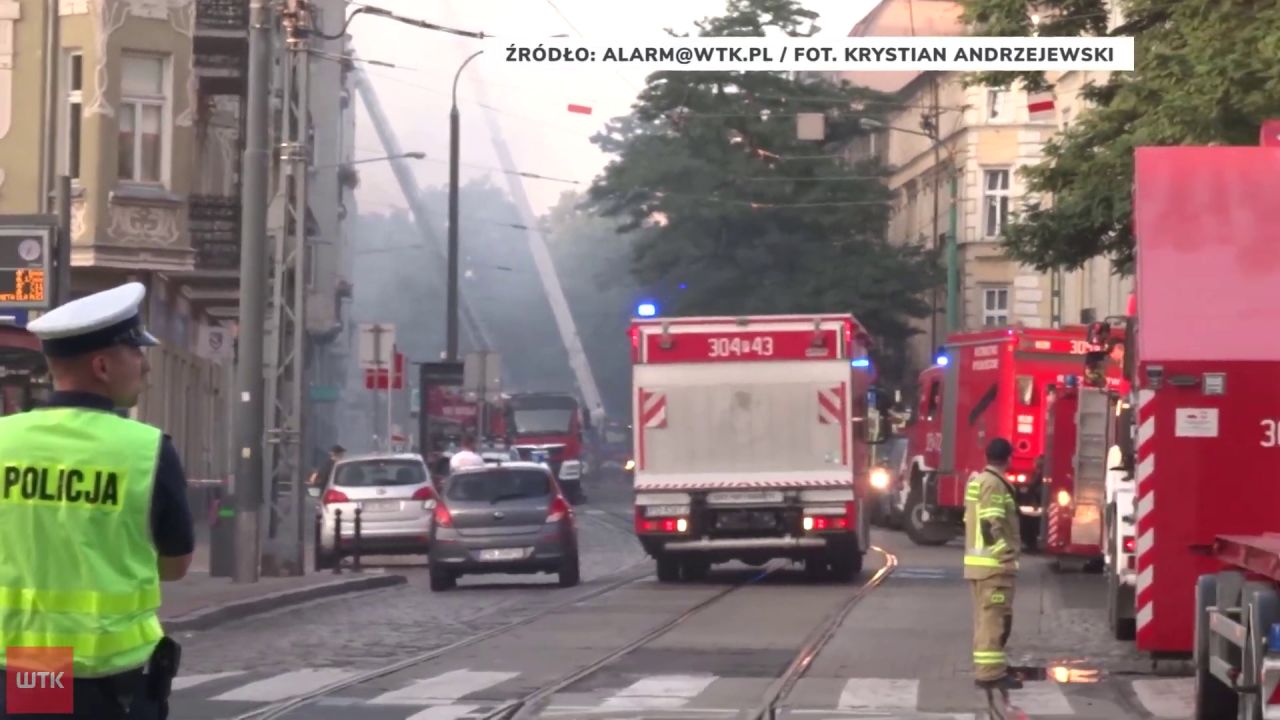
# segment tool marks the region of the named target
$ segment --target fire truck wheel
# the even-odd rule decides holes
[[[908,496],[906,508],[904,510],[904,525],[907,535],[915,544],[923,546],[935,546],[944,545],[952,539],[954,531],[946,525],[923,520],[924,505],[919,490],[914,487]]]
[[[682,561],[682,573],[683,579],[687,581],[698,582],[705,580],[710,571],[711,563],[705,559],[695,558],[692,558]]]
[[[863,562],[863,555],[855,550],[833,554],[830,558],[831,575],[836,582],[849,582],[858,577],[862,570]]]
[[[1134,618],[1120,615],[1127,595],[1127,587],[1120,585],[1118,576],[1115,571],[1109,570],[1107,574],[1108,578],[1108,616],[1109,626],[1115,639],[1121,641],[1131,641],[1135,638],[1136,630],[1136,622]]]
[[[1195,610],[1194,659],[1195,675],[1194,698],[1194,720],[1237,720],[1239,699],[1235,692],[1210,673],[1208,653],[1208,608],[1217,602],[1217,578],[1213,575],[1201,575],[1197,582],[1195,596]]]
[[[681,571],[680,562],[676,558],[666,555],[658,555],[656,558],[656,565],[657,575],[659,582],[668,583],[678,582],[680,579]]]

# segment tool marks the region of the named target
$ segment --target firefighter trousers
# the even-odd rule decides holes
[[[997,680],[1007,674],[1008,666],[1005,649],[1012,627],[1015,576],[1011,574],[1002,574],[983,579],[970,580],[974,606],[973,625],[973,658],[975,679],[979,681]]]

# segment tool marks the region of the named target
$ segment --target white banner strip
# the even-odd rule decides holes
[[[569,38],[488,41],[483,62],[500,63],[505,71],[514,68],[546,70],[584,65],[611,65],[640,68],[647,71],[1043,71],[1134,71],[1134,41],[1133,37],[1101,38],[1015,37],[889,37],[832,39],[735,37],[731,38],[680,38],[628,39],[615,42],[579,42]]]

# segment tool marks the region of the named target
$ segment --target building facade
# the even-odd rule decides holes
[[[1045,144],[1086,109],[1078,93],[1093,74],[1069,73],[1048,78],[1056,86],[1052,96],[1030,95],[1019,87],[966,86],[960,73],[846,73],[844,79],[893,94],[895,99],[883,128],[849,149],[853,156],[877,155],[889,167],[893,206],[887,237],[893,243],[922,245],[945,249],[948,233],[955,229],[958,280],[957,324],[963,330],[1019,324],[1030,327],[1054,327],[1123,313],[1133,280],[1117,275],[1108,258],[1094,258],[1074,272],[1041,272],[1006,257],[1001,241],[1010,221],[1031,202],[1047,206],[1053,198],[1035,197],[1027,190],[1023,169],[1041,162]],[[963,35],[960,3],[943,0],[883,0],[851,34],[867,36]],[[946,294],[940,290],[935,299],[936,314],[920,322],[909,354],[916,369],[929,365],[938,346],[946,339]]]

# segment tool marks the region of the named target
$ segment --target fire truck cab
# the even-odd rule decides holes
[[[1040,479],[1045,436],[1045,407],[1069,376],[1079,374],[1084,355],[1090,350],[1084,325],[1057,329],[1005,328],[953,334],[937,357],[936,364],[920,374],[921,394],[909,432],[909,472],[903,527],[915,544],[942,545],[963,531],[964,488],[970,477],[985,468],[985,446],[995,437],[1005,437],[1013,444],[1014,454],[1006,477],[1015,487],[1022,516],[1024,539],[1034,546],[1039,534],[1043,503]]]

